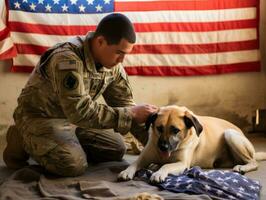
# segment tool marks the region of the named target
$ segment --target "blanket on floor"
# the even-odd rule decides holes
[[[109,162],[91,166],[83,176],[69,178],[61,177],[56,177],[53,175],[45,173],[39,166],[30,166],[16,171],[0,185],[0,199],[19,200],[28,200],[35,199],[50,200],[54,199],[73,200],[89,199],[100,200],[134,200],[135,195],[144,192],[152,194],[157,194],[167,200],[208,200],[212,199],[206,195],[192,195],[181,193],[174,193],[149,184],[148,182],[134,180],[126,182],[117,182],[117,174],[128,166],[128,163],[122,162]]]

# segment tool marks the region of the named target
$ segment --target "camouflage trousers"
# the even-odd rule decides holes
[[[63,176],[76,176],[84,173],[88,165],[87,161],[95,162],[116,161],[121,160],[126,150],[126,147],[123,138],[120,134],[108,129],[98,130],[100,129],[84,129],[74,126],[64,119],[48,119],[40,118],[38,119],[31,119],[17,125],[17,129],[20,130],[23,140],[23,146],[25,151],[36,161],[48,171]]]

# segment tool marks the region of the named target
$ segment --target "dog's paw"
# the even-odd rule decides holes
[[[237,172],[243,175],[245,174],[246,170],[244,165],[236,165],[235,167],[234,165],[233,171],[236,172]]]
[[[168,173],[166,172],[160,171],[156,171],[158,172],[153,173],[151,177],[150,176],[150,181],[153,183],[159,183],[164,182],[166,178],[168,175]]]
[[[129,167],[125,170],[121,172],[120,173],[118,176],[118,180],[123,181],[132,180],[134,176],[136,171],[135,167],[131,167],[131,166]]]

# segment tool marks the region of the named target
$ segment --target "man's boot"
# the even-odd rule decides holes
[[[3,159],[6,164],[8,168],[14,169],[18,169],[28,165],[27,159],[28,161],[29,157],[29,154],[26,153],[23,148],[23,141],[22,137],[19,132],[15,125],[11,125],[13,126],[10,126],[7,132],[6,138],[7,142],[7,145],[3,153]]]

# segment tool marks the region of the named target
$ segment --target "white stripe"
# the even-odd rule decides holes
[[[250,62],[259,61],[259,50],[251,50],[249,51],[241,51],[220,53],[200,54],[174,54],[176,55],[170,54],[159,55],[147,54],[131,54],[127,55],[123,64],[123,65],[127,67],[134,66],[189,66],[194,67],[210,65],[216,65],[229,64]],[[19,54],[14,60],[14,65],[18,65],[35,66],[39,60],[40,56],[25,54]]]
[[[131,12],[122,12],[130,18],[133,23],[143,23],[166,22],[218,22],[235,20],[239,20],[256,19],[256,8],[247,8],[229,9],[219,10],[197,11],[159,11]],[[11,21],[30,23],[36,24],[57,25],[61,25],[65,24],[70,25],[97,25],[101,18],[108,14],[64,14],[34,13],[19,11],[10,10],[9,19]]]
[[[6,28],[5,22],[6,20],[6,10],[5,1],[3,0],[1,0],[0,7],[0,31],[1,31]]]
[[[1,54],[8,50],[13,46],[13,42],[12,42],[11,38],[7,38],[1,41],[0,42],[0,54]]]
[[[256,29],[237,29],[233,30],[214,31],[204,32],[171,32],[141,33],[137,33],[137,44],[205,44],[225,42],[230,42],[243,41],[254,40],[257,38]],[[26,44],[30,44],[44,46],[52,46],[59,42],[64,42],[75,36],[67,36],[49,35],[26,33],[12,32],[11,35],[14,39],[14,43]]]
[[[35,66],[39,60],[40,56],[27,54],[19,54],[13,59],[13,63],[14,65],[31,66]]]
[[[161,55],[155,54],[157,55],[151,54],[130,54],[126,57],[124,62],[124,66],[189,66],[194,67],[208,65],[215,65],[228,64],[241,63],[248,62],[259,61],[259,50],[251,50],[249,51],[241,51],[220,53],[202,54],[175,54]]]
[[[253,40],[257,38],[256,29],[236,29],[234,30],[213,31],[207,32],[166,32],[138,33],[137,36],[137,43],[140,44],[205,44],[225,42],[231,42],[242,41]]]
[[[64,42],[75,36],[69,36],[51,35],[47,35],[37,34],[27,33],[11,32],[11,37],[14,38],[14,43],[25,44],[39,45],[42,46],[49,47],[61,42]]]

